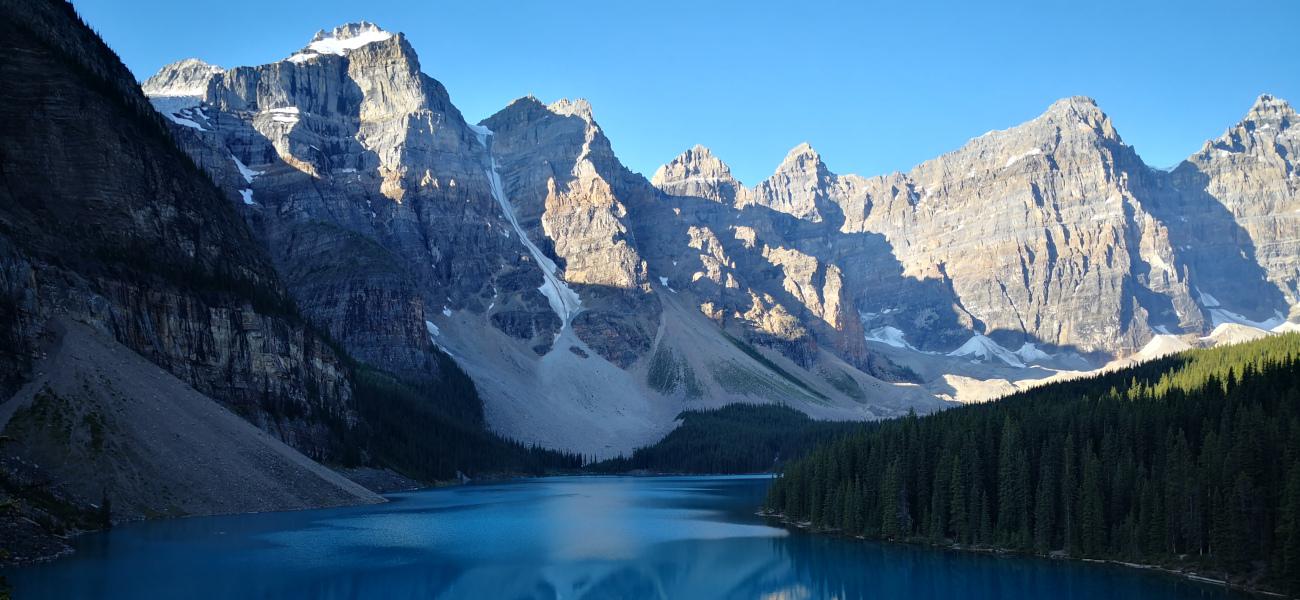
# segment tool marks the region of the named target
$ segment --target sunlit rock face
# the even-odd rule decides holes
[[[1154,325],[1200,329],[1199,315],[1189,295],[1185,274],[1176,266],[1166,227],[1151,215],[1146,203],[1164,192],[1161,181],[1120,138],[1110,120],[1090,98],[1069,98],[1053,104],[1042,116],[1022,125],[976,138],[958,150],[924,163],[906,174],[850,181],[839,200],[844,212],[843,232],[879,232],[888,242],[905,278],[928,282],[933,293],[893,306],[884,298],[909,296],[887,285],[866,293],[879,299],[880,312],[891,310],[890,322],[923,346],[938,348],[963,340],[951,333],[952,325],[987,335],[1013,349],[1025,342],[1071,348],[1083,353],[1124,351],[1142,345]]]
[[[1263,95],[1244,121],[1170,173],[1149,168],[1121,139],[1109,117],[1089,98],[1078,97],[1059,100],[1038,118],[1011,129],[986,134],[907,173],[868,178],[829,173],[817,152],[805,144],[793,149],[772,177],[747,190],[706,150],[695,148],[660,168],[653,181],[665,193],[776,211],[823,228],[786,227],[803,239],[809,255],[838,265],[855,310],[862,314],[866,331],[899,332],[901,344],[934,352],[956,351],[976,335],[985,335],[1006,348],[1043,347],[1096,356],[1132,353],[1160,332],[1206,334],[1215,324],[1237,320],[1268,328],[1295,302],[1296,243],[1293,109],[1282,101]],[[699,279],[721,283],[726,260],[715,251],[703,255]],[[791,299],[817,316],[820,299],[794,292]],[[767,253],[768,264],[790,270],[790,253]],[[751,223],[742,219],[741,238],[756,240]]]
[[[1202,149],[1172,171],[1173,185],[1178,189],[1182,203],[1174,220],[1182,224],[1179,243],[1188,262],[1204,280],[1197,285],[1221,302],[1259,321],[1273,316],[1281,299],[1290,306],[1300,301],[1297,280],[1300,275],[1300,181],[1296,161],[1300,151],[1300,118],[1286,101],[1262,94],[1241,121],[1227,130],[1221,137],[1206,142]]]

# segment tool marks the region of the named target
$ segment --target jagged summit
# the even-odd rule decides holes
[[[700,197],[730,204],[734,202],[738,193],[745,193],[743,185],[734,178],[728,165],[718,158],[705,146],[696,144],[656,170],[651,180],[652,185],[670,194],[676,195]]]
[[[1267,93],[1264,93],[1257,97],[1248,114],[1250,115],[1278,113],[1291,114],[1295,114],[1294,110],[1286,100]]]
[[[776,173],[816,171],[824,171],[826,168],[819,153],[807,142],[802,142],[790,150],[777,168]]]
[[[374,23],[362,20],[358,22],[347,23],[339,26],[330,31],[319,30],[310,42],[315,43],[331,39],[344,40],[360,39],[370,37],[377,37],[384,40],[393,35]]]
[[[222,68],[196,58],[188,58],[163,66],[158,72],[143,83],[142,88],[146,95],[157,97],[182,96],[201,96],[206,92],[207,84],[214,75],[224,72]]]
[[[593,122],[594,118],[591,105],[586,99],[580,98],[572,100],[567,98],[563,98],[554,102],[546,107],[550,112],[563,116],[577,116],[589,122]]]
[[[694,176],[706,173],[720,175],[724,174],[730,177],[730,168],[708,148],[699,144],[695,144],[658,169],[655,176],[656,179],[662,174],[675,171],[679,171],[689,176]]]
[[[306,48],[285,60],[298,63],[325,55],[345,56],[350,52],[372,43],[382,42],[392,38],[396,35],[370,22],[360,21],[339,26],[330,31],[320,30],[313,37]]]
[[[1270,155],[1276,153],[1275,144],[1296,143],[1296,130],[1293,126],[1298,119],[1296,110],[1285,100],[1264,92],[1259,96],[1239,122],[1225,130],[1223,134],[1214,139],[1207,140],[1195,157],[1205,160],[1212,159],[1214,152],[1239,153],[1254,149],[1263,149]],[[1288,166],[1292,161],[1283,156],[1278,156]]]

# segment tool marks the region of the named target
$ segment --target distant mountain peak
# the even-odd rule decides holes
[[[1237,153],[1255,149],[1272,148],[1275,142],[1293,138],[1294,125],[1297,120],[1297,113],[1286,100],[1264,93],[1259,96],[1241,120],[1217,138],[1206,141],[1196,156],[1202,161],[1211,159],[1218,153]],[[1274,150],[1267,150],[1270,154]]]
[[[206,92],[208,83],[213,76],[225,72],[222,68],[196,58],[188,58],[163,66],[158,72],[143,83],[142,88],[146,95],[153,97],[203,96]]]
[[[319,30],[309,43],[314,44],[333,40],[342,41],[353,41],[370,40],[361,43],[369,43],[369,41],[378,41],[392,37],[392,33],[385,30],[373,23],[366,21],[361,21],[343,24],[330,31]]]
[[[656,170],[651,180],[652,185],[667,192],[680,195],[694,195],[708,197],[712,199],[730,201],[742,186],[732,175],[730,167],[703,145],[696,144]],[[727,192],[715,192],[701,193],[701,188],[712,190],[720,185],[726,186]]]
[[[577,116],[589,122],[594,122],[592,108],[588,100],[581,98],[571,100],[567,98],[563,98],[554,102],[546,107],[552,113],[563,116]]]
[[[350,52],[370,44],[385,41],[393,38],[395,34],[385,30],[374,24],[366,21],[361,21],[337,26],[332,31],[319,30],[304,49],[286,59],[291,62],[300,63],[324,55],[332,55],[345,56]]]
[[[1251,112],[1269,111],[1277,110],[1294,112],[1289,103],[1284,99],[1272,95],[1268,93],[1264,93],[1259,95],[1251,109]]]
[[[1297,111],[1285,100],[1266,93],[1258,97],[1246,115],[1245,121],[1276,122],[1283,118],[1294,120]]]
[[[1109,117],[1099,106],[1095,99],[1085,96],[1073,96],[1057,100],[1041,116],[1049,119],[1053,117],[1072,121],[1086,125],[1105,137],[1119,139]]]
[[[777,169],[776,173],[819,171],[825,171],[825,166],[819,153],[807,142],[801,142],[789,151]]]
[[[798,144],[789,151],[786,158],[787,161],[795,158],[804,156],[814,158],[820,158],[820,156],[814,148],[806,141]]]

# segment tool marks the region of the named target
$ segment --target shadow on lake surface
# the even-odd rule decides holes
[[[550,598],[844,598],[994,599],[1001,598],[1106,599],[1245,598],[1217,587],[1123,567],[955,552],[806,534],[771,526],[755,514],[770,480],[765,477],[575,477],[535,479],[396,494],[384,505],[295,512],[197,518],[135,524],[78,539],[76,556],[48,564],[3,571],[15,588],[15,598]]]

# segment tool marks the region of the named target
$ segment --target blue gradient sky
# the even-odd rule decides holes
[[[697,1],[417,2],[362,0],[176,2],[172,0],[73,0],[77,8],[142,80],[172,60],[194,56],[225,67],[272,62],[304,46],[316,30],[362,18],[407,35],[420,56],[424,71],[446,84],[457,107],[474,123],[528,92],[545,101],[566,97],[587,97],[624,163],[646,175],[695,142],[711,147],[747,185],[767,177],[792,146],[808,140],[835,172],[873,175],[908,169],[990,129],[1002,129],[1036,116],[1058,97],[1090,95],[1111,115],[1121,135],[1154,167],[1172,166],[1241,118],[1262,91],[1300,103],[1300,51],[1294,26],[1300,22],[1300,2],[1289,0],[1143,2],[1137,1],[930,2],[711,2]]]

